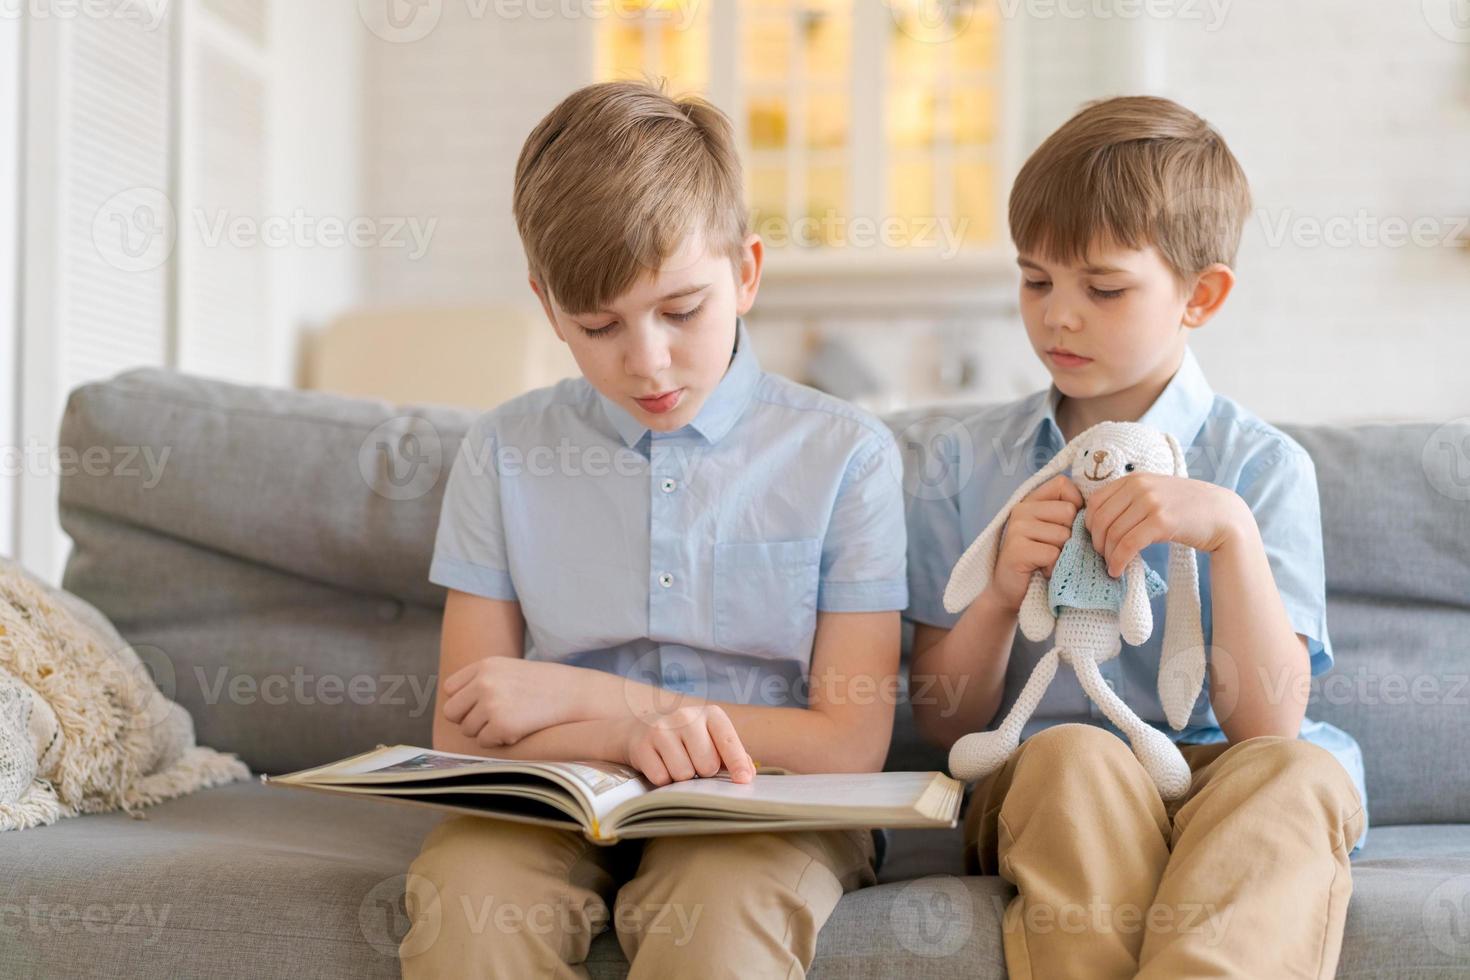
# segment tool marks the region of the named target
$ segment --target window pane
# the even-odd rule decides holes
[[[674,93],[703,92],[708,84],[708,34],[707,5],[699,5],[697,14],[686,24],[670,15],[660,27],[660,58],[659,73],[668,77]]]
[[[918,82],[932,82],[938,75],[944,63],[947,45],[927,38],[925,32],[912,30],[905,25],[905,16],[895,9],[890,27],[888,50],[890,79],[895,81]]]
[[[815,91],[808,96],[807,145],[815,149],[830,149],[846,147],[848,135],[848,113],[849,99],[846,91]]]
[[[803,232],[804,239],[796,244],[808,245],[839,245],[846,233],[845,220],[847,213],[847,173],[845,167],[829,165],[812,166],[808,171],[807,193],[808,199],[807,215],[815,226]]]
[[[955,144],[965,146],[989,144],[995,139],[996,93],[991,87],[959,88],[951,94],[952,106],[952,139]]]
[[[768,167],[754,167],[747,170],[749,183],[748,206],[754,214],[755,230],[759,233],[768,234],[762,231],[761,224],[772,219],[783,219],[786,211],[786,172],[784,168]]]
[[[973,8],[969,19],[955,36],[954,67],[960,71],[991,71],[998,67],[998,39],[999,21],[996,6],[992,3],[978,3],[969,5]]]
[[[910,40],[916,45],[932,49],[949,45],[972,19],[977,7],[989,4],[978,4],[973,0],[949,0],[939,4],[931,0],[884,0],[890,11],[896,35]]]
[[[953,172],[956,229],[963,221],[963,240],[966,245],[990,244],[995,240],[995,205],[996,195],[994,167],[986,161],[956,162]]]
[[[933,144],[935,135],[935,91],[930,85],[905,83],[897,85],[890,90],[886,102],[886,116],[887,138],[889,145],[898,148],[913,148],[928,147]]]
[[[836,2],[820,3],[809,2],[799,16],[802,24],[806,75],[810,78],[822,80],[844,80],[849,71],[852,40],[849,4]]]
[[[757,82],[782,82],[788,78],[791,65],[791,18],[783,12],[776,15],[751,13],[745,20],[742,34],[741,69],[745,80]]]
[[[751,148],[758,150],[784,148],[787,142],[788,110],[785,95],[750,96],[747,101],[747,119],[748,135]]]
[[[920,219],[934,216],[934,177],[932,165],[928,157],[898,161],[890,165],[888,187],[889,215],[904,219]]]
[[[642,21],[634,21],[605,24],[598,33],[596,65],[596,77],[600,80],[621,80],[639,78],[644,70]]]

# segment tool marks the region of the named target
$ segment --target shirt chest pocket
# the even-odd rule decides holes
[[[713,636],[717,649],[750,656],[809,661],[814,638],[822,540],[814,538],[790,541],[751,543],[717,543],[714,550],[713,587]]]

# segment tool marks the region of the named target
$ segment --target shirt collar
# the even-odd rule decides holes
[[[734,353],[724,376],[694,418],[685,428],[692,428],[712,444],[716,443],[730,431],[748,406],[763,373],[750,340],[743,318],[738,318]],[[635,447],[650,430],[630,412],[598,392],[605,416],[627,446]]]
[[[1202,427],[1214,402],[1214,394],[1192,350],[1186,346],[1179,366],[1169,382],[1138,422],[1174,435],[1183,449],[1189,449]],[[1018,445],[1040,434],[1060,447],[1063,441],[1055,412],[1062,394],[1053,383],[1047,390],[1038,392],[1029,398],[1025,413],[1026,420]]]

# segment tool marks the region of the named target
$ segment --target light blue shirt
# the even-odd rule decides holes
[[[1184,448],[1190,477],[1229,488],[1246,500],[1260,529],[1270,567],[1294,630],[1307,638],[1313,677],[1329,669],[1334,659],[1327,627],[1321,522],[1315,470],[1310,456],[1291,438],[1230,399],[1213,392],[1191,350],[1186,349],[1180,368],[1139,422],[1173,434]],[[1061,394],[1054,385],[1019,401],[982,408],[962,418],[932,420],[925,431],[906,432],[906,442],[926,447],[928,483],[908,501],[910,605],[904,616],[914,622],[950,629],[960,617],[944,610],[942,596],[955,562],[1021,485],[1065,445],[1054,412]],[[1209,700],[1209,679],[1184,730],[1169,727],[1156,690],[1163,629],[1155,629],[1147,643],[1099,666],[1108,685],[1144,720],[1180,743],[1225,742]],[[1061,722],[1088,722],[1121,734],[1083,692],[1071,670],[1058,673],[1023,731],[1023,738]],[[1365,830],[1353,852],[1366,840],[1366,795],[1361,748],[1351,736],[1332,725],[1307,719],[1299,736],[1329,750],[1349,772],[1365,805]],[[1055,644],[1052,638],[1034,644],[1017,632],[1007,673],[1005,698],[994,724],[1003,719],[1038,660]],[[1212,639],[1209,554],[1198,554],[1205,642]],[[1167,568],[1168,544],[1158,543],[1141,552],[1146,564],[1155,569]],[[1153,599],[1154,622],[1163,623],[1166,597]]]
[[[476,595],[519,602],[527,625],[526,657],[593,668],[716,700],[782,706],[805,706],[817,612],[899,611],[908,604],[901,460],[891,431],[870,416],[837,399],[761,370],[743,322],[738,322],[736,349],[726,373],[691,423],[672,433],[654,433],[580,377],[527,393],[475,419],[460,447],[447,483],[429,578],[434,583]]]

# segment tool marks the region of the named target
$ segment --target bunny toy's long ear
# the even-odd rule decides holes
[[[1201,603],[1196,553],[1194,549],[1177,543],[1170,544],[1164,631],[1158,683],[1160,701],[1170,725],[1177,730],[1184,729],[1202,689],[1206,663],[1201,615]],[[1174,458],[1174,475],[1188,477],[1188,472],[1182,448],[1174,435],[1165,433]]]
[[[1071,466],[1083,438],[1092,432],[1093,426],[1073,439],[1047,463],[1017,489],[980,535],[973,541],[954,566],[943,597],[946,610],[951,613],[959,613],[969,606],[989,584],[994,572],[1002,530],[1013,508],[1040,485]]]

